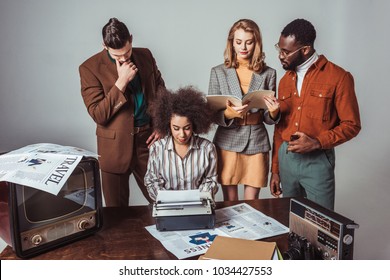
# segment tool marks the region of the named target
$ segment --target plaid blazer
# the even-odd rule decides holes
[[[222,149],[247,154],[254,154],[262,152],[268,152],[271,148],[267,131],[264,122],[271,125],[277,123],[278,120],[275,121],[270,118],[268,110],[263,110],[263,123],[255,125],[246,125],[244,126],[238,125],[232,120],[226,120],[224,116],[224,109],[216,114],[216,122],[218,125],[213,141],[215,145]],[[234,68],[227,68],[223,63],[211,69],[208,95],[232,95],[242,99],[242,93],[238,77]],[[266,66],[261,73],[253,73],[248,92],[259,90],[272,90],[276,92],[276,70]]]

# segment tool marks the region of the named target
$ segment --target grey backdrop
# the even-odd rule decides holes
[[[222,0],[164,0],[114,0],[110,1],[74,0],[61,1],[39,0],[1,0],[0,5],[0,101],[0,151],[7,151],[33,143],[46,142],[76,146],[96,151],[95,126],[88,114],[81,99],[78,66],[91,55],[101,50],[101,29],[110,17],[116,17],[125,22],[134,36],[134,46],[146,46],[152,50],[168,87],[172,89],[191,84],[196,86],[203,91],[207,91],[210,67],[222,63],[227,32],[232,23],[241,18],[251,18],[259,24],[262,30],[267,63],[278,70],[278,79],[284,74],[273,46],[277,42],[281,30],[291,20],[300,17],[310,20],[317,29],[316,50],[354,74],[363,127],[358,137],[336,148],[336,174],[337,178],[336,211],[356,221],[361,227],[356,230],[355,259],[390,259],[390,242],[387,237],[390,230],[389,150],[390,136],[387,122],[389,99],[385,74],[388,70],[389,51],[388,34],[390,2],[383,0],[349,0],[333,1],[311,0],[290,1],[286,0],[250,0],[244,1]],[[146,203],[135,186],[132,190],[131,205]],[[269,189],[261,191],[261,198],[270,197]]]

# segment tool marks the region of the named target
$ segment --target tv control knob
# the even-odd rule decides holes
[[[349,234],[346,234],[343,238],[343,240],[344,244],[349,245],[351,245],[353,241],[353,237]]]
[[[89,220],[83,219],[78,222],[78,226],[79,230],[85,230],[89,228],[90,227],[90,223],[87,221]]]
[[[31,239],[32,244],[36,246],[37,245],[39,245],[42,241],[43,240],[41,235],[37,234],[35,235],[33,235]]]

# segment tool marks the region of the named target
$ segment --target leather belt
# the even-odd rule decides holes
[[[146,125],[139,127],[134,127],[134,129],[132,133],[131,134],[131,135],[135,135],[139,133],[147,130],[151,127],[150,124],[146,124]]]
[[[255,125],[261,123],[263,120],[263,116],[262,111],[260,111],[253,113],[249,112],[245,115],[243,119],[236,119],[236,124],[239,125]]]

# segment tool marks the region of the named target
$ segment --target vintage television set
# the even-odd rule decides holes
[[[1,182],[0,189],[0,236],[6,243],[12,247],[18,257],[23,258],[29,258],[85,237],[98,231],[102,226],[102,202],[99,165],[98,160],[92,157],[83,157],[58,194],[54,195],[34,188],[7,182]]]

